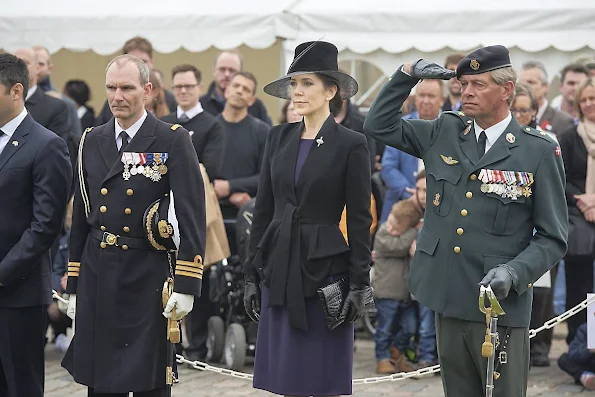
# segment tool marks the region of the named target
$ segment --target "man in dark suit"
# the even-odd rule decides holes
[[[427,205],[408,281],[411,292],[419,302],[436,312],[437,344],[445,397],[475,397],[485,394],[487,360],[481,355],[486,329],[486,317],[478,308],[479,284],[491,287],[505,312],[498,320],[499,346],[494,346],[497,377],[494,390],[494,397],[526,396],[529,361],[529,330],[533,284],[562,258],[567,249],[568,219],[565,192],[565,174],[559,146],[543,131],[520,126],[509,110],[517,77],[511,63],[508,50],[502,46],[488,46],[470,53],[457,65],[456,73],[423,60],[401,66],[381,90],[366,118],[364,132],[381,141],[424,160],[427,174]],[[462,82],[462,112],[444,112],[434,121],[403,119],[400,110],[403,102],[420,79],[432,78],[449,79],[455,76]]]
[[[31,48],[23,48],[15,51],[14,55],[21,59],[27,66],[29,74],[29,83],[30,85],[25,102],[26,107],[33,119],[44,127],[52,131],[63,139],[67,144],[69,150],[72,167],[76,160],[77,144],[69,123],[69,115],[67,105],[61,100],[48,95],[37,86],[38,66],[37,57],[35,51]]]
[[[11,54],[0,54],[0,188],[3,193],[0,209],[0,310],[0,397],[42,397],[44,393],[44,341],[47,307],[51,301],[51,260],[49,250],[61,229],[69,195],[72,173],[66,143],[52,132],[35,122],[24,106],[29,83],[27,65]]]
[[[143,397],[170,396],[173,379],[173,351],[168,339],[168,319],[179,321],[192,310],[195,296],[200,296],[205,244],[205,192],[199,164],[187,130],[162,122],[146,111],[144,106],[152,91],[147,64],[133,55],[121,55],[109,63],[106,73],[106,85],[108,100],[114,116],[109,122],[84,133],[78,159],[69,255],[67,293],[70,294],[68,315],[75,320],[75,334],[62,364],[72,375],[76,382],[88,386],[88,396],[98,397],[106,395],[125,396],[132,392]],[[174,282],[173,289],[165,307],[162,296],[163,287],[171,278]],[[158,222],[158,231],[152,227]]]
[[[151,71],[153,68],[153,48],[151,42],[142,37],[137,36],[128,40],[124,45],[122,49],[122,54],[130,54],[142,60],[148,67]],[[95,121],[95,125],[97,126],[107,123],[112,117],[112,113],[108,101],[106,101]],[[164,90],[165,97],[168,108],[172,112],[176,111],[176,102],[173,94],[169,90]]]
[[[176,111],[162,118],[165,122],[173,124],[179,123],[183,127],[190,132],[193,144],[198,156],[199,162],[203,163],[210,180],[221,178],[220,172],[223,160],[225,137],[222,127],[212,115],[204,111],[199,99],[202,90],[201,73],[194,65],[184,64],[172,68],[172,89],[178,104]]]
[[[549,90],[549,84],[547,72],[544,65],[540,62],[535,61],[531,61],[523,64],[519,80],[530,85],[532,89],[539,107],[536,117],[537,124],[545,131],[551,132],[558,136],[574,126],[574,119],[567,114],[550,106],[546,96]]]

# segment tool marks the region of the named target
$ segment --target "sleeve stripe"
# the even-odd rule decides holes
[[[204,270],[191,267],[179,265],[176,266],[176,271],[180,270],[181,271],[186,271],[198,274],[203,274],[203,271]]]
[[[180,271],[176,270],[175,275],[180,276],[185,276],[200,279],[202,280],[202,274],[193,273],[182,271]]]

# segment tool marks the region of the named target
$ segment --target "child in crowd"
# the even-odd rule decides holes
[[[595,349],[588,349],[587,338],[587,322],[577,328],[577,333],[570,343],[568,353],[562,354],[558,360],[558,364],[561,369],[572,376],[577,384],[582,384],[588,390],[595,390]]]
[[[409,249],[417,233],[416,227],[422,216],[418,206],[411,200],[403,200],[394,205],[386,222],[381,225],[375,237],[375,259],[372,283],[377,311],[375,341],[376,346],[377,374],[389,374],[399,372],[409,372],[415,370],[415,364],[411,363],[404,353],[416,329],[416,317],[415,312],[406,283],[409,271]],[[396,326],[400,328],[399,332],[394,332]]]

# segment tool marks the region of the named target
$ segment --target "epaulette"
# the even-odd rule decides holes
[[[172,128],[170,129],[174,131],[180,127],[182,126],[178,124],[174,124],[170,127]]]
[[[529,135],[541,138],[551,143],[555,143],[552,138],[548,136],[546,132],[542,130],[538,130],[534,128],[528,127],[522,127],[523,131]]]

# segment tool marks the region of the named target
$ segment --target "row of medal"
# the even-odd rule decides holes
[[[168,169],[165,163],[168,157],[168,153],[145,153],[123,152],[121,160],[124,165],[123,178],[125,180],[129,180],[131,176],[138,175],[143,175],[155,182],[161,181],[161,177],[167,173]]]
[[[494,193],[504,198],[509,198],[516,201],[520,196],[530,197],[532,193],[530,186],[534,183],[533,174],[528,172],[508,171],[498,170],[482,169],[479,175],[479,179],[482,183],[480,190],[484,193]]]

